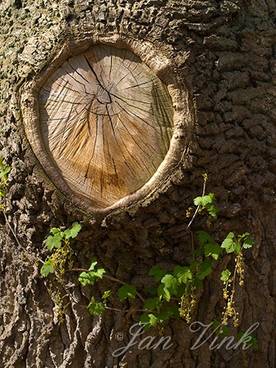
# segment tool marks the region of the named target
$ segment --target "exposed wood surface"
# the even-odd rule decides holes
[[[93,200],[96,207],[105,207],[138,190],[153,176],[168,151],[172,131],[173,111],[171,98],[166,87],[156,75],[136,56],[128,50],[107,46],[99,45],[91,48],[85,53],[68,59],[52,76],[40,91],[40,119],[43,138],[47,149],[51,154],[62,175],[73,190]]]

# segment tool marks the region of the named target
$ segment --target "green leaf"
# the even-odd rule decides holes
[[[157,297],[153,298],[149,298],[145,300],[144,305],[144,309],[153,310],[154,310],[160,307],[161,303],[160,299]]]
[[[93,297],[92,297],[88,306],[87,307],[90,314],[93,315],[97,316],[102,315],[105,310],[105,305],[101,302],[95,301],[97,300]]]
[[[102,299],[105,300],[106,300],[112,295],[112,291],[111,290],[108,290],[104,291],[104,292],[102,296]]]
[[[158,314],[148,313],[144,313],[140,318],[140,322],[144,324],[145,324],[145,328],[153,327],[157,326],[157,325],[169,320],[171,318],[175,318],[179,317],[179,313],[178,308],[176,305],[170,304],[166,304]]]
[[[253,244],[253,239],[252,242],[249,243],[248,241],[242,244],[242,247],[245,249],[253,248],[252,247],[254,243]]]
[[[232,232],[230,232],[222,243],[221,246],[221,248],[224,248],[228,254],[231,253],[236,252],[237,254],[240,250],[240,245],[235,239],[235,234]]]
[[[89,273],[92,273],[93,277],[102,279],[104,275],[106,272],[104,268],[99,268],[95,271]]]
[[[101,268],[99,268],[93,271],[83,272],[80,274],[78,279],[82,286],[93,285],[98,279],[102,279],[105,273],[106,273],[105,269]]]
[[[229,279],[231,275],[231,271],[230,271],[227,269],[223,270],[221,273],[220,280],[226,283]]]
[[[243,233],[242,244],[242,248],[247,249],[251,248],[254,244],[254,240],[252,239],[250,234],[249,233],[245,233],[244,235]]]
[[[160,324],[160,321],[158,317],[153,314],[150,313],[148,316],[149,319],[148,322],[150,326],[155,327],[159,322]]]
[[[81,229],[81,224],[77,222],[74,222],[71,227],[71,228],[68,229],[64,231],[65,239],[71,239],[76,238],[79,233]]]
[[[212,271],[212,265],[211,261],[207,260],[205,260],[205,261],[199,264],[199,270],[197,274],[197,277],[200,279],[198,280],[202,280],[208,276]]]
[[[51,251],[55,248],[60,248],[62,243],[63,237],[63,235],[59,233],[54,234],[56,235],[51,235],[47,237],[44,241],[45,246]]]
[[[140,324],[143,324],[145,330],[149,329],[151,327],[155,327],[158,323],[162,322],[158,319],[158,317],[151,313],[146,313],[142,314],[139,320]]]
[[[180,283],[185,284],[191,280],[192,280],[192,273],[189,267],[176,266],[174,269],[173,273],[176,278],[179,284]]]
[[[205,257],[209,257],[210,256],[216,260],[218,259],[221,253],[221,249],[220,247],[208,233],[204,231],[197,231],[196,234],[196,236],[198,240],[200,245],[203,249]]]
[[[222,251],[220,246],[218,244],[214,243],[206,243],[204,247],[204,253],[206,257],[212,256],[211,257],[217,261]]]
[[[159,284],[158,291],[159,299],[162,300],[163,298],[167,301],[169,302],[171,298],[171,294],[169,290],[162,284],[160,286]]]
[[[177,295],[179,286],[178,281],[176,277],[170,274],[166,274],[161,280],[161,284],[160,284],[158,289],[158,293],[160,300],[163,298],[167,301],[170,301],[172,295]]]
[[[55,235],[59,235],[63,237],[64,235],[63,231],[59,228],[54,227],[50,229],[50,234]]]
[[[178,282],[177,278],[170,274],[166,274],[161,280],[161,283],[165,286],[163,287],[169,291],[171,295],[177,295],[178,287]]]
[[[218,210],[216,206],[214,205],[215,197],[214,193],[210,193],[207,195],[201,196],[194,198],[194,203],[195,205],[200,207],[200,209],[205,209],[208,213],[211,216],[215,218],[217,217]]]
[[[209,204],[212,204],[214,202],[215,198],[215,197],[214,193],[209,193],[208,195],[200,196],[194,198],[194,203],[196,206],[200,206],[204,207]]]
[[[52,258],[48,258],[44,263],[40,270],[40,272],[43,277],[47,277],[49,274],[50,273],[54,273],[55,269],[54,270],[54,265],[51,259]]]
[[[127,284],[119,288],[118,292],[118,296],[121,302],[122,301],[128,299],[133,299],[137,296],[136,295],[137,292],[135,287],[131,285]]]
[[[215,205],[211,204],[212,205],[207,205],[206,207],[208,214],[212,217],[216,219],[217,217],[217,215],[219,211],[217,207]]]
[[[95,283],[95,279],[91,273],[89,272],[83,272],[79,275],[78,279],[82,286],[93,285]]]
[[[201,206],[202,201],[202,197],[200,196],[195,198],[194,199],[193,201],[195,206]]]
[[[94,271],[98,263],[96,260],[93,260],[89,268],[89,271]]]
[[[161,280],[162,278],[166,273],[166,271],[159,266],[157,265],[156,265],[152,267],[149,272],[149,276],[152,276],[157,282]]]
[[[149,322],[149,315],[148,313],[144,313],[140,316],[139,321],[139,323],[144,325],[147,326],[148,326]]]

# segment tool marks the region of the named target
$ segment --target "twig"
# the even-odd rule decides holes
[[[7,217],[4,211],[1,213],[3,213],[6,223],[8,226],[13,235],[13,236],[16,241],[16,242],[20,248],[23,248],[17,237],[17,236],[13,228],[9,222]]]
[[[120,312],[122,313],[125,312],[123,313],[127,312],[127,311],[117,308],[116,308],[105,306],[105,309],[112,311]]]

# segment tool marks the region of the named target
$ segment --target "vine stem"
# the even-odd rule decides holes
[[[193,232],[190,228],[195,218],[198,213],[200,206],[198,205],[186,229],[190,231],[191,238],[191,242],[193,258],[194,258],[194,237]],[[202,196],[204,196],[206,191],[207,177],[207,173],[203,174],[203,181]]]
[[[105,306],[105,309],[108,310],[112,311],[121,312],[121,313],[126,311],[123,310],[118,308],[116,308]]]
[[[128,284],[119,279],[112,276],[107,275],[103,275],[103,279],[104,278],[111,281],[118,283],[122,285],[126,285]],[[67,271],[68,272],[89,272],[89,270],[81,268],[74,268]],[[137,291],[136,290],[136,294],[139,299],[143,302],[145,301],[145,300],[141,294]]]
[[[189,229],[193,222],[199,210],[200,206],[201,205],[198,205],[194,213],[192,218],[187,226],[187,229]],[[204,196],[206,191],[207,175],[208,174],[203,174],[204,181],[203,182],[202,196]]]
[[[9,222],[7,217],[4,211],[1,213],[3,213],[6,223],[8,226],[13,235],[13,236],[16,241],[16,242],[21,249],[22,247],[22,246],[19,241],[15,232],[13,228]]]

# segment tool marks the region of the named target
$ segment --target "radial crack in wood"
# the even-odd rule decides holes
[[[163,160],[169,148],[172,131],[174,113],[171,99],[167,87],[153,72],[149,67],[130,51],[102,45],[97,45],[80,55],[72,57],[56,70],[40,90],[39,98],[41,129],[45,146],[61,174],[73,191],[90,199],[97,208],[104,208],[112,205],[119,200],[141,188],[154,174]]]

